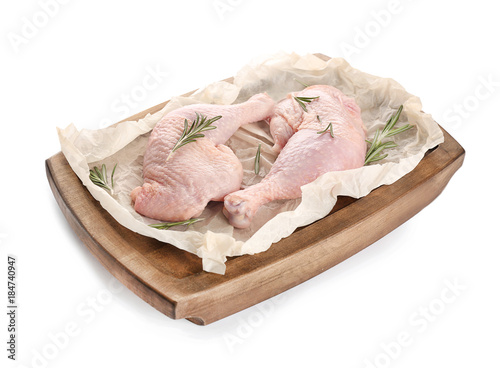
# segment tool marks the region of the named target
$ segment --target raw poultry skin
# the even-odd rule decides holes
[[[164,116],[156,125],[150,136],[144,157],[143,170],[144,184],[131,192],[131,198],[134,203],[134,209],[142,215],[162,221],[181,221],[199,216],[209,201],[222,201],[225,195],[240,189],[243,173],[241,163],[230,148],[223,145],[241,125],[266,119],[272,114],[275,103],[266,93],[253,96],[244,103],[233,105],[221,105],[201,104],[189,105],[173,111]],[[167,157],[182,134],[185,118],[191,124],[196,117],[196,113],[204,115],[209,119],[220,115],[223,117],[211,124],[217,128],[202,133],[206,136],[175,150],[167,161]]]
[[[363,166],[366,152],[366,129],[362,121],[360,109],[353,98],[348,97],[335,87],[324,85],[315,85],[289,95],[277,104],[270,122],[270,129],[275,143],[273,150],[280,152],[268,175],[258,184],[228,195],[224,199],[224,213],[232,225],[238,228],[245,228],[249,226],[257,210],[266,203],[281,199],[292,199],[301,197],[301,186],[311,182],[326,172],[353,169]],[[293,96],[308,97],[320,97],[305,104],[307,113],[300,106]],[[317,134],[326,128],[332,122],[334,139],[328,130],[322,134]]]

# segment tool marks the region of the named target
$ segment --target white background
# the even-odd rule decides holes
[[[500,324],[498,212],[498,161],[496,157],[499,132],[500,64],[498,12],[491,1],[314,1],[213,0],[197,1],[69,1],[29,0],[3,3],[0,7],[1,144],[0,285],[0,366],[7,362],[6,269],[7,253],[17,257],[19,318],[18,365],[26,367],[158,367],[162,366],[249,367],[258,366],[335,367],[499,367]],[[437,199],[408,222],[352,258],[276,298],[205,327],[165,317],[126,289],[117,291],[112,278],[73,233],[56,204],[45,177],[44,160],[60,150],[55,129],[73,123],[79,128],[97,129],[178,95],[230,76],[255,57],[280,51],[343,56],[356,68],[375,75],[394,78],[410,92],[420,97],[426,110],[463,145],[467,152],[464,165]],[[158,83],[127,105],[123,100],[137,91],[150,70],[157,70]],[[61,334],[69,325],[77,334],[66,339]]]

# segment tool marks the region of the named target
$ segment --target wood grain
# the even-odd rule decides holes
[[[63,154],[59,153],[45,161],[48,180],[57,202],[70,225],[92,254],[122,283],[148,303],[169,317],[176,319],[185,318],[197,324],[206,325],[268,299],[313,277],[350,257],[382,237],[409,219],[434,200],[442,191],[452,176],[464,162],[465,150],[443,129],[445,139],[443,143],[428,153],[414,170],[393,184],[377,188],[368,195],[359,199],[340,197],[335,207],[328,216],[306,227],[297,229],[293,234],[273,245],[268,251],[254,255],[247,255],[228,259],[225,276],[204,272],[200,260],[197,256],[151,238],[142,236],[118,224],[89,193],[71,169]],[[159,110],[168,102],[164,102],[125,120],[136,120]]]

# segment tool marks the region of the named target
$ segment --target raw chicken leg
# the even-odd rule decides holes
[[[326,172],[353,169],[363,166],[366,152],[366,130],[361,119],[360,110],[354,99],[346,96],[340,91],[332,86],[316,85],[288,95],[287,98],[278,103],[270,123],[271,133],[275,142],[274,150],[281,151],[267,176],[260,183],[243,190],[227,195],[224,200],[224,213],[232,225],[239,228],[247,228],[259,207],[266,203],[280,199],[292,199],[301,197],[301,186],[311,182]],[[293,97],[319,97],[304,103],[307,113]],[[325,133],[317,134],[324,129],[332,122],[333,139],[328,128]]]
[[[276,103],[265,93],[253,96],[246,102],[235,105],[217,105],[203,104],[189,105],[170,112],[158,122],[150,136],[144,159],[143,169],[144,185],[132,190],[131,197],[136,211],[145,216],[164,221],[181,221],[199,216],[210,200],[222,201],[225,195],[240,189],[243,173],[241,164],[231,149],[223,145],[241,125],[265,119],[271,115]],[[184,130],[184,118],[191,124],[196,117],[196,113],[211,118],[221,115],[223,117],[211,124],[217,128],[203,132],[205,136],[185,145],[174,151],[167,161],[168,156]]]

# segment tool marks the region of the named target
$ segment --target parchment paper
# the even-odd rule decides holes
[[[216,82],[198,91],[190,97],[175,97],[161,111],[137,121],[127,121],[116,126],[97,130],[77,130],[72,124],[58,132],[62,150],[72,168],[95,199],[122,225],[145,236],[152,237],[202,257],[204,271],[224,274],[226,257],[266,251],[272,244],[289,235],[298,227],[307,225],[327,215],[334,206],[339,195],[358,198],[366,195],[376,187],[394,182],[412,170],[424,156],[425,152],[443,141],[443,134],[430,115],[423,113],[420,99],[406,92],[395,80],[373,76],[354,69],[343,59],[335,58],[326,62],[314,56],[281,53],[247,65],[235,76],[234,83]],[[249,229],[233,229],[221,213],[222,203],[210,203],[202,215],[203,221],[186,228],[181,226],[166,230],[157,230],[147,225],[159,222],[144,217],[134,212],[129,195],[132,189],[142,184],[142,161],[149,134],[155,125],[165,113],[187,104],[200,103],[230,104],[244,101],[256,93],[266,92],[278,102],[290,92],[304,89],[298,81],[309,85],[326,84],[332,85],[355,98],[361,109],[363,119],[370,139],[377,128],[381,128],[402,103],[405,107],[397,127],[410,122],[415,128],[393,137],[398,147],[387,152],[389,156],[379,163],[348,171],[327,173],[311,183],[302,187],[302,199],[272,202],[259,211]],[[228,143],[243,164],[245,187],[259,182],[268,172],[276,157],[271,149],[273,142],[266,122],[259,122],[241,127]],[[118,163],[115,175],[115,194],[111,195],[91,182],[88,169],[104,163],[109,169]],[[261,143],[261,170],[258,176],[252,171],[258,143]]]

